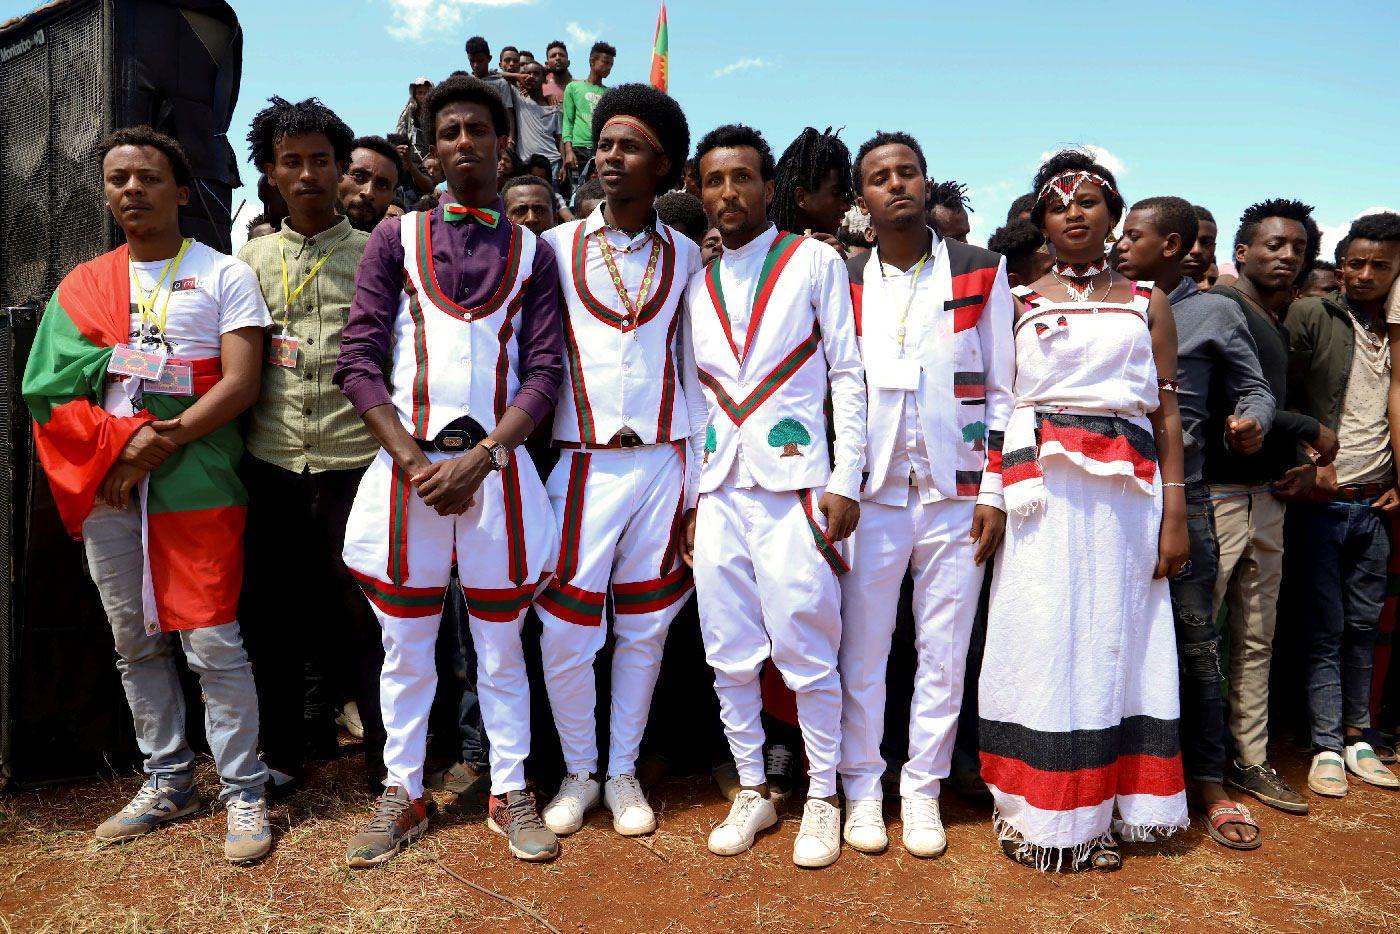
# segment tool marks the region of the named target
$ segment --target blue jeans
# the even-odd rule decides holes
[[[1307,544],[1307,576],[1303,584],[1306,655],[1306,685],[1314,751],[1342,752],[1344,726],[1363,728],[1370,726],[1369,700],[1374,652],[1386,589],[1391,544],[1390,521],[1371,505],[1377,497],[1350,503],[1300,504]]]
[[[185,702],[173,655],[177,635],[191,670],[198,676],[205,699],[205,731],[222,783],[221,802],[245,791],[261,797],[267,773],[258,756],[258,704],[254,681],[237,622],[152,636],[145,634],[142,600],[143,555],[137,491],[133,490],[130,507],[117,511],[98,501],[82,528],[87,561],[114,634],[118,669],[133,717],[138,746],[146,758],[144,770],[170,787],[185,788],[193,781],[194,754],[185,738]]]
[[[1219,566],[1219,552],[1209,491],[1203,483],[1190,483],[1186,489],[1188,534],[1191,558],[1181,572],[1169,582],[1176,634],[1180,680],[1181,723],[1179,737],[1187,780],[1222,783],[1226,754],[1225,708],[1222,695],[1221,640],[1213,616],[1213,597]]]

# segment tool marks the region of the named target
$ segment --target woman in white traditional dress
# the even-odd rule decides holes
[[[1168,299],[1150,283],[1129,281],[1108,267],[1104,241],[1124,210],[1112,173],[1083,151],[1063,151],[1052,156],[1036,174],[1033,218],[1055,251],[1055,267],[1030,287],[1015,290],[1023,302],[1014,326],[1017,355],[1016,407],[1004,439],[1003,471],[1008,519],[1004,548],[996,563],[979,696],[982,774],[995,799],[995,829],[1009,858],[1042,869],[1112,871],[1122,864],[1116,842],[1145,842],[1188,825],[1178,737],[1179,710],[1176,647],[1167,578],[1180,572],[1188,557],[1181,426],[1175,395],[1177,335]]]

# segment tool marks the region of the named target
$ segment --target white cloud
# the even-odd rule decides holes
[[[1380,206],[1366,208],[1350,220],[1337,224],[1329,224],[1319,221],[1318,225],[1321,233],[1321,242],[1319,258],[1331,261],[1337,245],[1346,234],[1355,219],[1371,214],[1394,211],[1396,209]]]
[[[1116,177],[1128,172],[1127,168],[1121,159],[1103,147],[1088,144],[1084,144],[1073,148],[1082,148],[1094,154],[1095,161],[1109,170]],[[1053,155],[1055,151],[1046,151],[1041,154],[1039,162],[1043,163]]]
[[[759,57],[743,57],[734,62],[714,70],[711,77],[716,78],[724,77],[739,71],[765,67],[772,63]]]
[[[570,21],[565,28],[571,42],[578,46],[590,46],[599,39],[600,31],[586,28],[576,21]]]
[[[469,14],[477,7],[503,7],[532,4],[535,0],[388,0],[395,22],[386,29],[393,38],[401,40],[421,40],[430,33],[449,32],[462,23],[465,14]]]

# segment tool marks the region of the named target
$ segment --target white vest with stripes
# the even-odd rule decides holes
[[[563,311],[563,342],[566,367],[554,412],[553,439],[601,445],[626,426],[648,444],[687,439],[690,430],[677,355],[678,336],[681,323],[681,302],[690,273],[699,268],[699,251],[692,241],[662,223],[655,230],[661,246],[650,289],[640,312],[640,325],[632,321],[602,260],[595,232],[602,224],[591,219],[570,222],[547,231],[542,238],[555,249],[565,307]],[[647,260],[651,243],[632,256]],[[641,284],[628,281],[634,297]]]
[[[517,330],[524,291],[534,260],[536,240],[534,233],[502,217],[499,222],[510,226],[512,237],[505,276],[483,305],[468,309],[457,304],[439,288],[433,269],[429,219],[433,212],[411,212],[401,219],[401,239],[404,250],[404,285],[393,330],[391,396],[403,425],[416,438],[429,440],[453,420],[468,414],[490,432],[518,389]]]

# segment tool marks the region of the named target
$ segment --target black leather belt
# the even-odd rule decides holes
[[[479,423],[467,416],[463,416],[448,424],[431,441],[415,437],[414,441],[422,450],[453,454],[461,454],[473,448],[487,437],[487,432]]]
[[[602,444],[560,441],[556,442],[556,446],[563,449],[578,450],[610,450],[635,448],[648,445],[645,441],[630,428],[626,428],[621,430],[606,443]]]

